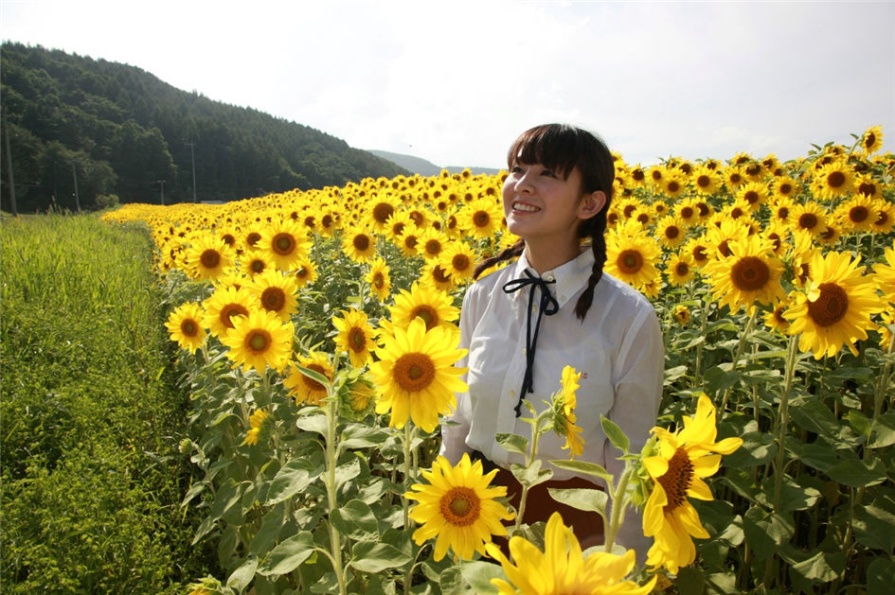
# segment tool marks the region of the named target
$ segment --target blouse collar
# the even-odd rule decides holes
[[[587,247],[575,258],[551,270],[545,271],[541,276],[544,280],[556,282],[550,286],[553,294],[561,308],[586,284],[590,276],[595,259],[591,248]],[[526,269],[530,269],[532,273],[537,274],[531,266],[523,252],[515,264],[512,274],[514,279],[524,277]]]

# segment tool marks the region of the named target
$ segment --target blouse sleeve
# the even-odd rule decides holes
[[[465,442],[470,430],[471,408],[469,392],[456,393],[456,407],[452,413],[444,418],[441,427],[442,442],[438,454],[445,456],[452,465],[456,465],[464,454],[471,451]],[[478,317],[474,310],[472,296],[475,292],[475,286],[471,286],[464,297],[460,317],[460,348],[468,349],[471,335]],[[457,361],[456,366],[464,368],[468,366],[468,355]],[[464,382],[468,380],[465,372],[461,377]]]

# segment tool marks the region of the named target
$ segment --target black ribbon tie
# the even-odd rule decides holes
[[[536,344],[542,317],[545,314],[549,316],[556,314],[559,309],[559,304],[549,290],[549,284],[555,284],[555,280],[546,280],[538,276],[533,275],[527,268],[524,272],[527,277],[514,279],[503,285],[503,291],[508,294],[515,292],[525,287],[529,287],[528,312],[526,330],[526,368],[519,399],[515,407],[516,418],[520,416],[522,400],[528,393],[533,392],[533,368]],[[533,334],[531,324],[531,312],[535,297],[535,289],[540,287],[540,302]]]

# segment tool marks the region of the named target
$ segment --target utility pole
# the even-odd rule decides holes
[[[13,170],[11,157],[9,135],[9,123],[7,117],[5,104],[2,109],[2,117],[4,125],[4,137],[6,158],[8,174],[8,180],[11,203],[11,209],[13,216],[18,216],[17,208]]]
[[[71,162],[74,184],[74,190],[76,205],[76,211],[80,213],[81,211],[80,203],[79,198],[78,183],[77,179],[76,166],[74,161]]]
[[[165,205],[164,196],[164,187],[165,181],[163,180],[157,180],[156,182],[161,185],[160,186],[160,201],[161,205]]]
[[[191,149],[192,174],[193,196],[193,203],[199,202],[197,200],[196,185],[196,179],[195,162],[194,149],[195,143],[191,141],[192,142],[187,143]]]

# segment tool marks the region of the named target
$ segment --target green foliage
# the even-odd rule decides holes
[[[390,162],[319,131],[253,110],[212,101],[204,96],[175,89],[140,68],[9,42],[2,44],[3,127],[9,129],[18,212],[45,211],[53,206],[70,210],[108,207],[97,200],[100,195],[117,194],[125,202],[167,203],[193,200],[193,163],[198,200],[233,200],[296,188],[316,188],[407,172]],[[2,164],[4,208],[10,202],[5,159]]]
[[[163,314],[159,291],[151,271],[150,241],[143,230],[110,227],[94,217],[51,216],[5,219],[2,224],[3,304],[0,345],[3,364],[1,413],[2,419],[2,580],[5,593],[178,592],[186,581],[209,567],[188,544],[196,523],[194,514],[184,514],[178,505],[190,475],[189,462],[177,450],[185,422],[183,399],[172,398],[174,379],[167,367],[171,350],[162,327]]]

